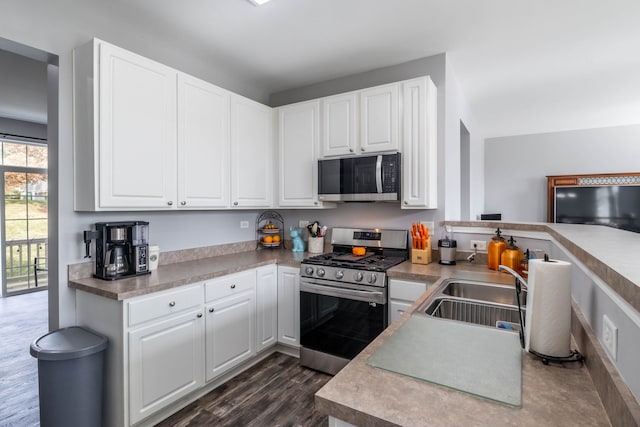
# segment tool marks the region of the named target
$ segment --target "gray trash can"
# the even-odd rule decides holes
[[[107,346],[107,338],[91,330],[82,327],[75,326],[56,330],[36,339],[31,345],[30,350],[31,355],[38,359],[40,422],[42,427],[100,426],[102,415],[103,379],[103,369],[104,351]]]

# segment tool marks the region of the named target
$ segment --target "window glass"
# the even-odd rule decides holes
[[[7,142],[3,142],[3,164],[9,166],[26,166],[26,152],[27,146],[23,144]]]
[[[48,168],[48,147],[44,146],[32,145],[27,145],[27,167],[44,168]]]

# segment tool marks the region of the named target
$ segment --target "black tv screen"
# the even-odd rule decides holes
[[[640,186],[581,186],[577,187],[555,187],[555,222],[560,223],[589,224],[604,225],[640,233]]]

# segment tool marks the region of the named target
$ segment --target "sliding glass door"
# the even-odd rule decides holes
[[[48,187],[46,147],[17,143],[3,142],[3,161],[4,165],[0,166],[0,175],[2,182],[0,188],[2,192],[1,202],[2,224],[1,230],[2,264],[2,296],[46,288],[48,263]],[[45,168],[40,167],[44,164]]]

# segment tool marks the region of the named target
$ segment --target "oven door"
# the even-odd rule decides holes
[[[365,286],[351,285],[347,289],[343,283],[331,287],[332,281],[302,278],[300,284],[300,331],[302,348],[317,354],[323,354],[348,361],[359,353],[387,327],[387,288],[378,288],[372,289]],[[301,350],[301,364],[320,370],[328,371],[304,360],[302,355],[310,352]]]

